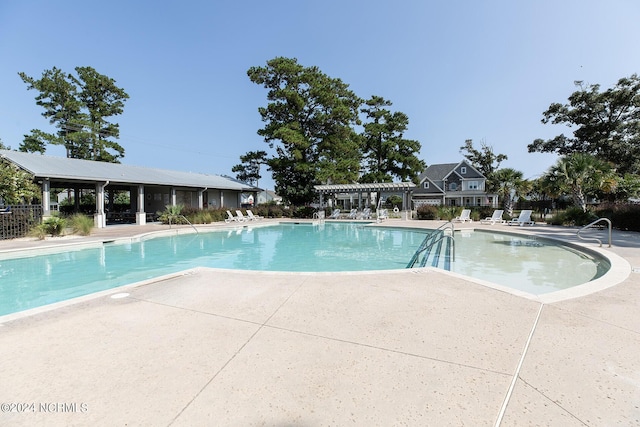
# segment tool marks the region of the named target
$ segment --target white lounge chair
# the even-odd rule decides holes
[[[529,225],[533,226],[535,222],[531,220],[531,216],[532,210],[522,210],[518,218],[514,218],[507,222],[508,225],[517,225],[521,226],[525,225]]]
[[[225,220],[226,223],[235,222],[244,222],[244,218],[243,216],[241,220],[240,218],[233,215],[230,210],[227,210],[227,214],[228,216]],[[238,212],[240,211],[235,211]]]
[[[255,221],[264,219],[263,218],[263,217],[258,215],[254,215],[250,209],[247,209],[246,212],[249,220]]]
[[[502,217],[504,210],[494,210],[494,211],[491,217],[488,217],[480,221],[483,224],[489,224],[494,225],[497,223],[504,224],[506,221],[502,219]]]
[[[361,219],[371,219],[371,209],[369,208],[364,208],[360,216]]]
[[[348,214],[348,218],[351,219],[356,219],[358,214],[357,209],[351,209],[350,213]]]
[[[378,222],[389,218],[387,209],[379,209],[377,213],[377,218]]]
[[[470,218],[471,210],[469,209],[463,209],[460,215],[452,220],[452,221],[461,222],[470,222],[474,221]]]
[[[332,213],[331,214],[328,218],[333,219],[338,219],[340,217],[340,213],[341,213],[340,209],[334,209]]]
[[[236,210],[236,216],[238,220],[238,222],[244,222],[248,220],[243,214],[240,210]]]

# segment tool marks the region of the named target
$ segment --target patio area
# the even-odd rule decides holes
[[[124,425],[182,426],[205,425],[244,426],[402,425],[541,426],[640,426],[640,234],[614,231],[612,252],[629,264],[622,281],[595,293],[553,301],[529,298],[434,269],[344,273],[266,273],[199,268],[96,294],[23,316],[0,316],[1,425]],[[143,227],[125,225],[102,228],[89,237],[40,241],[0,241],[0,251],[119,239],[169,228],[151,223]],[[483,228],[531,234],[576,242],[575,229],[548,226],[514,227],[473,223],[456,224],[456,228]],[[384,225],[434,228],[434,222],[389,220]],[[202,228],[230,227],[219,224]],[[189,232],[188,226],[173,229]]]

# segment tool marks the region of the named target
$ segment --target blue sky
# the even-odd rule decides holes
[[[2,0],[0,10],[0,140],[15,149],[31,129],[52,130],[35,101],[36,91],[28,91],[17,72],[39,78],[44,70],[56,67],[71,73],[76,66],[89,66],[112,79],[130,95],[123,114],[113,119],[120,124],[126,164],[232,176],[231,169],[247,151],[269,148],[255,132],[263,126],[257,110],[266,104],[266,89],[251,83],[245,72],[252,66],[264,66],[268,60],[278,56],[297,58],[303,66],[316,66],[327,75],[343,80],[362,99],[376,94],[393,102],[391,109],[407,114],[411,123],[404,137],[422,142],[421,158],[428,164],[457,162],[462,159],[459,149],[466,139],[473,139],[478,149],[482,140],[510,158],[501,165],[522,171],[526,179],[539,175],[555,162],[554,154],[528,154],[526,146],[536,138],[549,138],[570,130],[564,127],[540,124],[542,114],[552,102],[566,102],[577,79],[606,88],[640,70],[637,42],[640,38],[640,3],[636,0],[546,0],[508,1],[351,0],[192,1],[170,2],[119,0],[103,1]],[[61,149],[53,146],[46,154],[65,155]],[[269,188],[274,184],[267,175],[260,184]]]

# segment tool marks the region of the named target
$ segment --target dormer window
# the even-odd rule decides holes
[[[464,166],[462,166],[461,169],[461,174],[466,174],[467,172],[467,168]]]
[[[423,188],[425,189],[429,189],[429,182],[424,182],[423,184]]]

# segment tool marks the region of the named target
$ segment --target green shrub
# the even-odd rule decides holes
[[[454,206],[438,206],[437,210],[438,214],[438,219],[443,220],[450,221],[454,218],[460,215],[462,208]]]
[[[640,231],[640,221],[638,220],[640,217],[640,205],[626,203],[622,204],[601,204],[595,211],[597,216],[610,219],[614,228],[622,230],[633,231]]]
[[[417,220],[433,220],[438,219],[438,209],[436,206],[428,205],[420,205],[416,210]]]
[[[68,219],[69,224],[74,234],[78,234],[84,236],[90,235],[92,230],[94,226],[94,219],[86,215],[82,214],[75,214]]]
[[[573,206],[575,207],[570,207],[564,211],[559,212],[550,219],[549,223],[554,225],[577,226],[583,226],[588,224],[592,222],[598,218],[594,213],[588,210],[585,213],[581,208]]]
[[[54,236],[58,236],[62,235],[67,225],[66,219],[57,216],[53,216],[44,220],[42,224],[40,224],[32,229],[30,235],[43,239],[48,235]]]
[[[34,237],[39,239],[40,240],[44,240],[47,235],[47,233],[44,224],[39,224],[30,229],[30,230],[28,234],[30,237]]]
[[[316,212],[316,209],[312,207],[306,206],[302,207],[300,207],[293,209],[292,208],[293,214],[291,215],[295,218],[306,218],[304,219],[312,218],[314,213]]]
[[[157,212],[158,220],[164,224],[187,224],[183,217],[182,211],[184,208],[184,206],[180,204],[174,206],[172,205],[166,205],[164,211]]]

